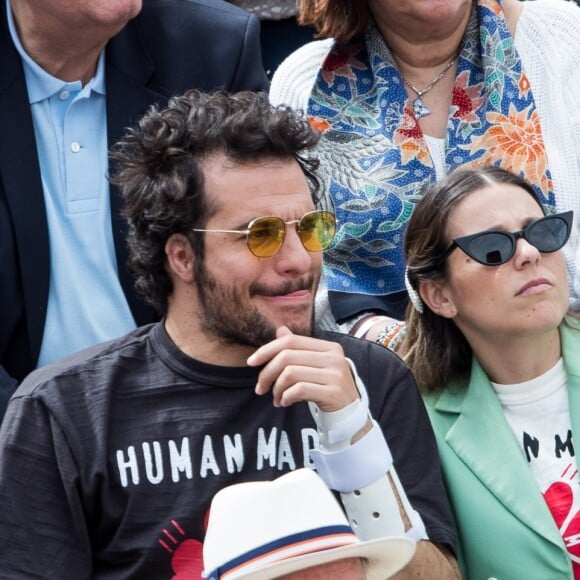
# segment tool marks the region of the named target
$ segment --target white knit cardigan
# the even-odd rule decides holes
[[[573,308],[580,310],[580,250],[579,243],[580,221],[580,9],[576,4],[559,0],[536,0],[525,2],[516,27],[515,43],[531,85],[541,124],[549,165],[553,180],[558,211],[574,210],[575,215],[573,232],[565,250],[571,291],[571,303]],[[274,75],[270,90],[270,99],[273,104],[286,104],[305,111],[316,78],[323,60],[328,53],[333,41],[329,39],[308,43],[292,53],[280,66]],[[317,315],[319,324],[326,328],[336,328],[328,307],[324,282],[317,297]],[[439,178],[444,174],[444,140],[428,137],[428,142]]]

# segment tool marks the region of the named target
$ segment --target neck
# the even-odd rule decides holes
[[[414,20],[407,23],[404,19],[394,21],[380,14],[374,16],[377,27],[384,39],[399,68],[402,75],[415,85],[425,86],[431,82],[435,76],[441,72],[447,64],[457,56],[469,21],[471,6],[470,2],[464,8],[443,24],[431,25],[427,23],[419,23]]]
[[[15,24],[20,41],[25,51],[40,67],[53,76],[67,82],[81,81],[84,86],[95,74],[97,65],[100,54],[110,38],[111,34],[104,35],[102,31],[93,33],[87,30],[63,30],[58,20],[39,22],[33,10],[27,10],[27,4],[15,2],[12,6]]]
[[[175,312],[170,309],[167,314],[165,322],[165,327],[168,334],[177,347],[187,355],[201,362],[214,365],[235,367],[246,366],[247,359],[256,349],[250,346],[224,343],[210,337],[203,331],[199,320],[191,320],[191,316]]]
[[[561,357],[561,344],[558,328],[540,335],[525,333],[518,337],[512,335],[505,337],[494,337],[493,343],[479,344],[472,344],[474,353],[482,367],[493,382],[504,384],[513,384],[527,381],[536,378],[551,369]]]

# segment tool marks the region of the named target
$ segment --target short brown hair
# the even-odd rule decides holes
[[[299,13],[298,20],[301,25],[313,26],[317,31],[317,37],[331,37],[340,42],[346,42],[363,33],[368,23],[370,13],[366,0],[299,0]]]

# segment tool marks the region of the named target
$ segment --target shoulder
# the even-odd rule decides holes
[[[207,20],[225,23],[237,23],[242,24],[255,17],[231,3],[220,0],[147,0],[143,5],[143,9],[136,18],[140,20],[155,20],[161,17],[166,18],[179,17],[188,19],[202,27],[207,24]],[[179,28],[175,28],[174,33],[178,33]]]
[[[568,375],[580,378],[580,359],[577,355],[580,344],[580,315],[576,313],[573,315],[568,315],[560,326],[560,334],[562,342],[562,354]]]
[[[333,39],[326,39],[308,43],[302,46],[287,57],[280,65],[274,74],[270,89],[270,100],[274,105],[285,104],[295,108],[305,110],[315,81],[324,59],[329,52],[334,43]]]
[[[396,354],[382,346],[367,340],[356,338],[346,334],[329,331],[321,331],[318,336],[327,340],[338,343],[342,346],[345,354],[354,364],[361,378],[369,391],[378,391],[383,397],[397,391],[402,387],[402,391],[407,391],[410,386],[414,397],[418,397],[418,389],[414,378],[409,367]]]
[[[193,87],[207,91],[223,88],[230,91],[250,90],[257,91],[267,90],[268,81],[262,65],[260,47],[260,25],[258,17],[221,0],[148,0],[143,3],[143,10],[110,43],[110,60],[128,76],[133,78],[133,70],[146,67],[144,62],[149,65],[146,87],[166,96],[182,92]],[[142,82],[144,78],[138,77],[138,81]]]
[[[534,49],[539,52],[549,53],[552,61],[566,55],[578,54],[580,50],[580,7],[574,2],[558,0],[536,0],[532,2],[526,2],[523,8],[517,24],[515,39],[516,44],[521,51]],[[551,51],[556,48],[560,48],[565,51],[564,54],[555,54]]]
[[[98,399],[98,393],[115,385],[115,377],[119,378],[123,373],[119,372],[125,361],[138,360],[143,361],[142,352],[149,347],[149,332],[154,325],[148,325],[139,328],[119,338],[93,346],[48,365],[38,368],[28,375],[18,388],[12,399],[14,400],[27,398],[43,402],[46,406],[51,407],[69,399],[84,399],[89,392]]]
[[[146,45],[152,59],[162,57],[167,60],[176,59],[175,67],[180,62],[188,62],[194,59],[201,59],[205,62],[215,63],[214,55],[222,56],[224,46],[233,52],[247,42],[259,42],[259,20],[256,16],[229,3],[221,0],[147,0],[143,5],[142,11],[129,24],[139,29],[141,39]],[[234,52],[229,59],[235,61],[237,56]]]
[[[378,360],[383,361],[390,366],[402,369],[409,370],[408,366],[402,360],[399,356],[390,350],[369,340],[354,337],[349,334],[327,330],[321,330],[315,335],[319,338],[340,344],[349,358],[355,358],[370,361]]]

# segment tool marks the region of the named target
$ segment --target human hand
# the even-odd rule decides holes
[[[322,411],[329,412],[340,410],[359,398],[359,394],[349,365],[345,357],[342,347],[336,343],[310,337],[295,335],[286,326],[281,326],[276,333],[276,339],[262,346],[247,359],[248,366],[265,365],[259,375],[255,390],[258,395],[263,395],[272,390],[274,407],[286,407],[300,401],[314,402]]]

